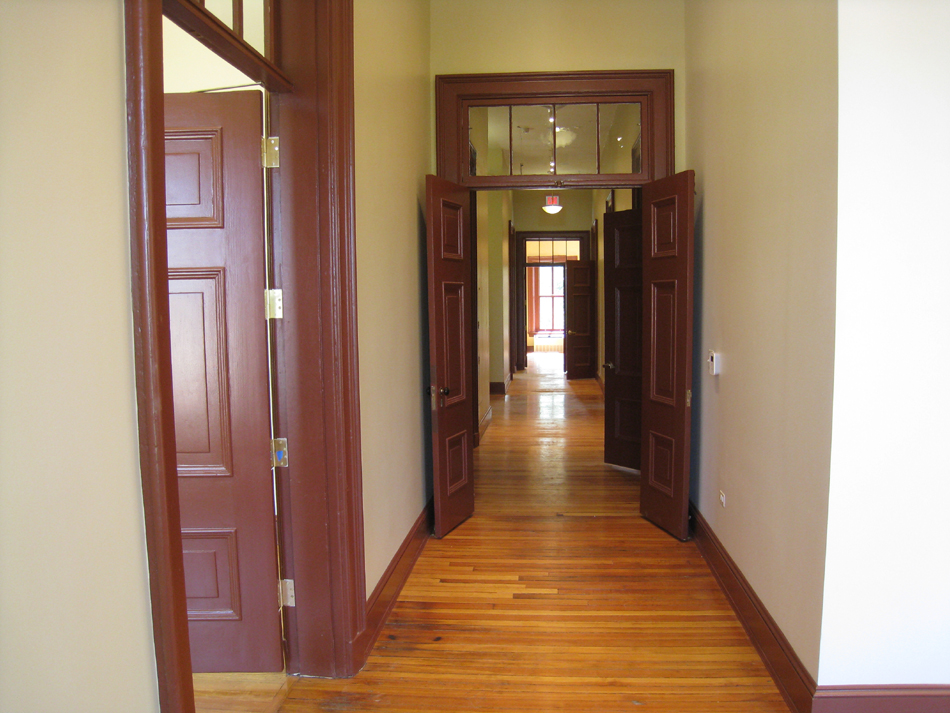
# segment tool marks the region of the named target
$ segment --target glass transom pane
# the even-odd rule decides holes
[[[469,107],[470,175],[487,176],[510,175],[510,150],[509,135],[510,123],[508,106]]]
[[[556,105],[555,141],[556,145],[556,173],[561,174],[597,174],[597,104]]]
[[[233,30],[234,26],[233,9],[232,0],[205,0],[204,8],[218,18],[226,25]]]
[[[600,174],[625,174],[641,172],[641,112],[639,103],[599,104],[600,150]]]
[[[243,39],[263,56],[265,52],[265,18],[266,12],[264,0],[243,0]]]
[[[538,175],[553,174],[555,161],[554,152],[554,116],[553,105],[516,105],[511,107],[512,157],[512,175]]]

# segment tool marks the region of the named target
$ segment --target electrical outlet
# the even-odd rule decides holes
[[[724,493],[721,489],[719,492],[719,499],[722,507],[725,508],[726,506],[726,498]]]

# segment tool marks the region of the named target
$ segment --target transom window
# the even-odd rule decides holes
[[[547,104],[492,106],[471,106],[468,110],[468,126],[471,155],[469,169],[470,176],[640,174],[642,166],[641,143],[641,106],[639,102]]]

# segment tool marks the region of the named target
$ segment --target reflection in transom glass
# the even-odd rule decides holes
[[[554,173],[555,169],[554,150],[554,122],[553,107],[545,105],[511,106],[512,156],[512,175],[538,175]]]

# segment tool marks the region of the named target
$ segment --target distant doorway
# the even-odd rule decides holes
[[[566,263],[570,261],[586,261],[591,260],[590,231],[547,232],[519,231],[514,236],[511,260],[515,282],[510,293],[511,348],[516,371],[527,368],[527,354],[531,351],[563,353],[565,335],[566,281]]]

